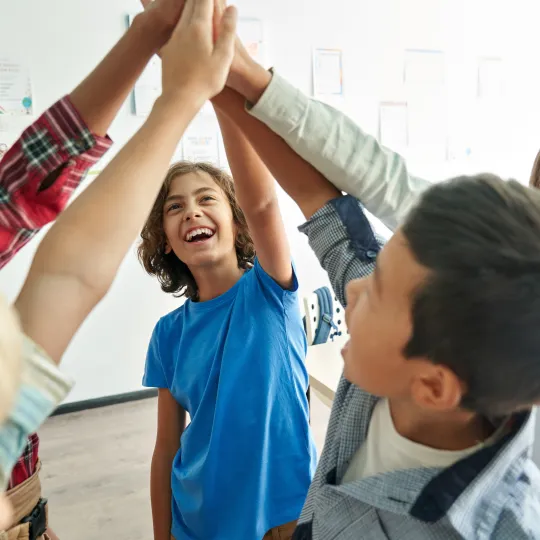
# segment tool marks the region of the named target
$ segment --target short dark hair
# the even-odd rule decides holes
[[[403,225],[403,233],[416,260],[429,270],[429,278],[415,291],[412,310],[413,334],[404,351],[407,357],[424,356],[436,363],[447,365],[468,386],[462,402],[464,408],[488,415],[504,415],[540,402],[540,191],[528,188],[513,180],[505,181],[493,175],[483,174],[472,177],[459,177],[431,187],[411,211]]]
[[[192,273],[184,262],[179,259],[174,252],[165,253],[166,238],[163,226],[163,207],[172,182],[176,177],[191,173],[205,173],[211,176],[224,193],[231,208],[234,222],[238,230],[235,242],[236,254],[239,268],[247,269],[252,267],[255,259],[255,250],[245,216],[237,201],[232,177],[225,171],[209,163],[199,162],[180,161],[170,167],[162,186],[141,233],[142,240],[137,249],[139,259],[148,274],[156,276],[164,292],[172,293],[176,296],[184,296],[192,300],[198,300],[198,288]]]

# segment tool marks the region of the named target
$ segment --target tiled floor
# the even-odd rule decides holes
[[[41,458],[43,462],[42,478],[44,495],[50,499],[50,525],[62,540],[94,540],[101,538],[120,540],[151,540],[152,530],[149,491],[149,470],[154,441],[157,407],[156,399],[147,400],[55,417],[49,420],[41,431]],[[318,450],[322,449],[330,410],[312,395],[312,427]]]

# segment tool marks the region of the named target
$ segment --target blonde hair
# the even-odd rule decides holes
[[[12,407],[20,385],[22,366],[22,348],[23,338],[17,315],[13,309],[7,302],[5,298],[0,295],[0,425],[5,421]]]

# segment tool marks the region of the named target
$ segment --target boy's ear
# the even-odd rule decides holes
[[[164,252],[166,254],[170,254],[172,250],[172,249],[168,241],[167,240],[165,241]]]
[[[413,380],[411,391],[413,400],[420,406],[424,408],[441,411],[449,411],[458,408],[466,391],[465,385],[453,371],[447,366],[426,361],[424,368],[417,374]]]

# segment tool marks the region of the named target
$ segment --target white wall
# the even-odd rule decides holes
[[[262,18],[265,23],[269,57],[283,75],[306,92],[311,90],[311,47],[340,47],[344,49],[345,110],[368,131],[377,133],[377,101],[399,99],[404,48],[429,48],[446,50],[448,61],[449,106],[452,131],[459,133],[467,123],[475,89],[477,55],[504,55],[510,70],[507,110],[492,119],[494,131],[507,126],[510,149],[505,156],[493,155],[474,165],[526,179],[540,140],[537,127],[540,119],[539,108],[533,109],[540,85],[539,76],[531,70],[536,64],[535,49],[529,45],[536,33],[534,25],[540,10],[532,0],[517,0],[512,4],[499,0],[332,0],[238,0],[241,16]],[[49,0],[45,3],[34,0],[0,0],[0,51],[20,52],[30,63],[37,112],[41,111],[82,79],[121,35],[125,28],[125,15],[138,10],[137,0]],[[68,399],[74,401],[139,389],[147,344],[153,327],[159,317],[178,305],[178,301],[163,294],[154,280],[145,275],[131,250],[109,295],[89,318],[72,343],[63,362],[64,369],[76,379],[77,385]],[[307,292],[327,281],[305,241],[295,229],[303,220],[292,202],[282,197],[283,209],[303,291]],[[22,284],[37,244],[34,240],[0,274],[0,290],[13,299]],[[126,104],[110,132],[119,147],[140,124]],[[453,173],[451,166],[432,165],[427,161],[415,165],[420,173],[438,179]]]

